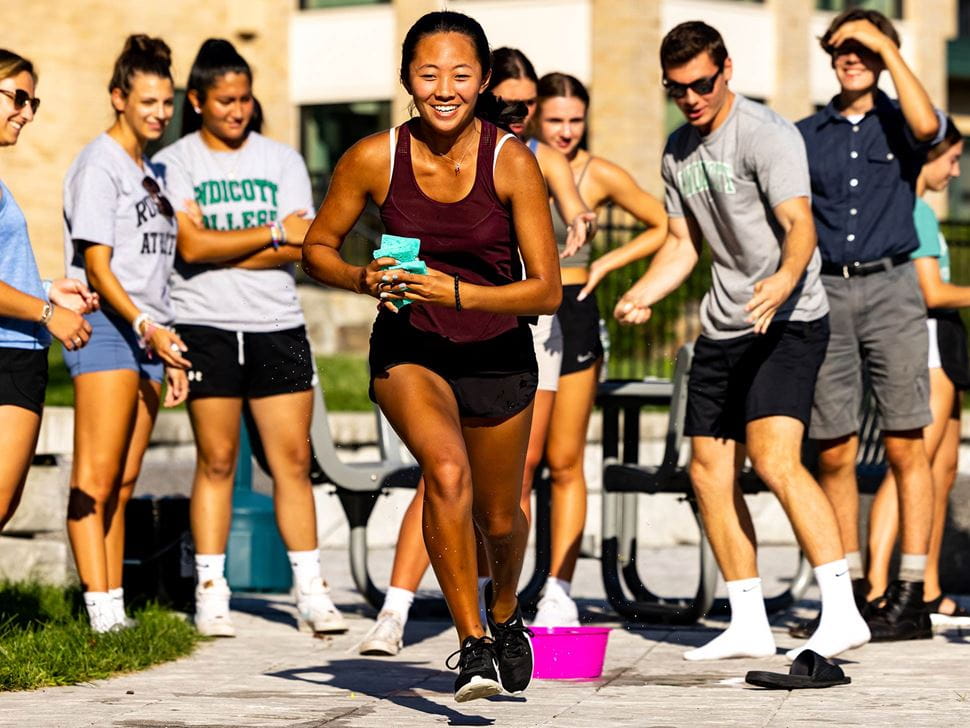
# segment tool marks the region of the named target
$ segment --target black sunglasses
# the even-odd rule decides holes
[[[721,73],[723,69],[719,69],[716,73],[709,77],[698,79],[688,84],[678,83],[665,78],[662,82],[667,94],[671,98],[676,99],[683,98],[687,93],[688,89],[692,90],[699,95],[705,95],[711,93],[714,89],[716,80]]]
[[[4,89],[0,89],[0,92],[9,97],[13,102],[15,109],[20,110],[29,104],[33,113],[36,113],[40,104],[40,99],[36,97],[31,97],[28,92],[22,89],[18,89],[11,91]]]
[[[142,186],[149,195],[159,211],[166,217],[174,217],[174,208],[168,199],[163,195],[157,182],[151,177],[146,175],[142,181]]]

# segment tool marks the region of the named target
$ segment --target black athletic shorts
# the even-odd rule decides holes
[[[397,314],[382,313],[375,321],[370,340],[370,399],[376,403],[374,380],[386,375],[387,370],[399,364],[416,364],[435,372],[449,384],[455,396],[461,416],[493,419],[510,417],[528,406],[534,399],[538,382],[538,370],[531,331],[526,323],[520,323],[518,327],[487,340],[467,343],[457,343],[436,334],[418,330],[410,325],[407,310]]]
[[[716,340],[701,336],[696,342],[689,378],[685,436],[707,436],[744,442],[747,422],[769,416],[789,416],[809,425],[817,375],[825,356],[829,335],[828,315],[811,322],[773,322],[765,335],[749,334],[726,340]]]
[[[48,379],[48,349],[31,350],[5,347],[0,349],[0,406],[9,405],[20,407],[38,414],[42,413]]]
[[[314,380],[314,366],[304,326],[281,331],[252,333],[231,331],[202,325],[176,324],[176,331],[188,348],[185,357],[192,365],[187,374],[189,382],[189,399],[201,397],[225,397],[256,398],[305,391],[312,388]]]
[[[583,287],[582,283],[563,286],[562,302],[557,314],[562,329],[563,341],[563,353],[560,376],[584,370],[596,365],[603,356],[604,351],[600,337],[600,314],[595,295],[591,295],[579,302],[576,298]]]

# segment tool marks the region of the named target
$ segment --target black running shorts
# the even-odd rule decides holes
[[[0,406],[17,406],[41,415],[43,407],[48,379],[48,349],[31,350],[5,347],[0,349]]]
[[[560,376],[585,370],[598,364],[603,357],[604,351],[600,337],[600,314],[595,295],[590,295],[581,302],[577,298],[584,285],[580,284],[564,285],[562,301],[557,314],[562,329],[563,343],[563,353]]]
[[[256,398],[305,391],[312,388],[314,379],[314,365],[304,326],[281,331],[255,333],[230,331],[202,325],[176,324],[176,330],[188,348],[185,357],[192,365],[187,374],[189,382],[189,399],[204,397],[223,397]]]
[[[769,416],[787,416],[809,425],[817,375],[825,355],[829,334],[828,316],[809,322],[773,322],[765,334],[748,334],[725,340],[712,339],[702,336],[696,341],[689,379],[685,434],[689,436],[706,436],[745,442],[746,423]]]
[[[531,331],[526,323],[520,323],[518,327],[487,340],[467,343],[456,343],[439,335],[418,330],[410,325],[407,311],[398,314],[382,313],[375,322],[370,339],[370,399],[376,403],[374,380],[385,376],[388,369],[400,364],[416,364],[435,372],[449,384],[455,396],[461,416],[472,418],[507,418],[524,409],[533,401],[538,383],[538,370]]]

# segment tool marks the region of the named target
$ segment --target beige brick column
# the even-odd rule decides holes
[[[395,80],[395,91],[391,104],[391,122],[396,125],[402,123],[412,115],[408,109],[411,98],[398,81],[400,68],[400,53],[401,45],[407,32],[417,19],[429,12],[441,10],[442,6],[441,0],[392,0],[396,25],[395,40],[394,64],[391,70],[391,75]]]
[[[810,114],[814,109],[811,99],[809,71],[812,53],[817,52],[817,46],[808,29],[815,5],[815,0],[767,0],[766,6],[771,13],[775,32],[776,54],[776,79],[775,88],[768,102],[771,107],[787,119],[796,121]]]
[[[663,146],[665,97],[662,90],[659,51],[661,39],[660,3],[649,0],[592,0],[592,70],[589,145],[594,153],[620,164],[632,174],[644,188],[657,195],[661,196],[660,164]]]
[[[903,0],[903,17],[910,31],[910,37],[915,44],[915,48],[905,48],[907,57],[911,59],[913,70],[936,106],[946,111],[948,103],[947,41],[956,36],[957,0]],[[931,194],[925,198],[939,217],[946,218],[948,210],[946,194]]]

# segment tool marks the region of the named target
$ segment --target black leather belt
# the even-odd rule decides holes
[[[863,262],[856,261],[845,264],[839,264],[823,261],[821,265],[821,274],[826,275],[834,275],[846,278],[857,276],[866,276],[874,273],[887,271],[902,264],[910,261],[910,254],[902,253],[894,256],[881,258],[876,260]]]

